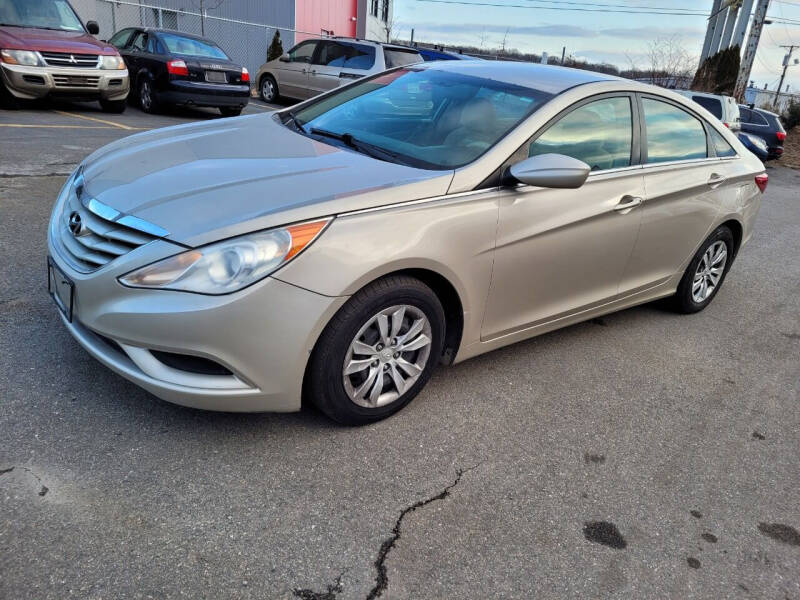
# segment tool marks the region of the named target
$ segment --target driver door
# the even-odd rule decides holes
[[[299,44],[289,51],[289,62],[279,61],[276,69],[277,81],[280,92],[285,95],[300,100],[308,98],[314,95],[310,88],[310,76],[311,64],[318,42],[311,40]]]
[[[494,268],[481,336],[483,340],[489,340],[539,326],[611,301],[617,296],[620,283],[637,239],[641,216],[640,205],[645,193],[642,169],[639,163],[639,121],[637,104],[631,94],[613,94],[575,104],[529,141],[508,161],[508,165],[538,154],[557,153],[574,157],[590,165],[592,171],[583,186],[577,189],[548,189],[518,184],[499,198],[499,218]]]

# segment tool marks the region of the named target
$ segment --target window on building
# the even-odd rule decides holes
[[[642,102],[645,115],[648,163],[653,163],[706,158],[708,154],[705,130],[700,120],[681,109],[668,103],[643,97]]]
[[[551,153],[563,154],[584,161],[594,171],[625,167],[631,165],[632,131],[632,114],[630,101],[628,97],[600,99],[580,107],[570,112],[536,139],[529,147],[529,156]]]
[[[382,0],[381,14],[380,19],[385,23],[389,23],[389,16],[391,0]]]
[[[379,1],[381,0],[370,0],[370,15],[377,17],[379,13]]]

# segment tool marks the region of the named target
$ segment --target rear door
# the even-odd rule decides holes
[[[643,169],[646,198],[643,208],[640,234],[620,288],[621,294],[633,293],[664,283],[680,271],[708,234],[723,201],[731,191],[731,182],[726,178],[727,168],[726,161],[735,160],[735,152],[721,135],[716,134],[732,153],[733,157],[717,158],[711,136],[712,126],[679,104],[658,96],[640,95],[640,104],[644,125],[642,132]]]
[[[550,153],[564,154],[582,160],[593,168],[584,186],[578,189],[548,189],[522,185],[509,189],[505,198],[499,201],[499,220],[492,281],[482,331],[482,339],[488,340],[540,325],[602,304],[614,299],[638,235],[644,186],[639,157],[637,106],[633,94],[621,93],[596,97],[574,105],[519,150],[507,163],[512,164],[529,156]]]
[[[310,40],[301,43],[289,50],[289,62],[278,61],[275,73],[280,92],[287,96],[298,99],[305,99],[312,95],[309,82],[309,72],[311,68],[311,62],[318,44],[317,40]]]

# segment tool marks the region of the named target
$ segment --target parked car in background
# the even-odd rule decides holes
[[[266,102],[274,102],[280,97],[298,100],[306,99],[362,77],[380,72],[390,68],[424,62],[418,50],[409,47],[349,38],[323,38],[303,41],[277,59],[267,62],[260,68],[256,78],[261,98]]]
[[[786,132],[778,114],[765,110],[743,105],[739,105],[742,131],[758,136],[764,140],[768,149],[768,160],[780,158],[784,151],[783,145],[786,138]]]
[[[711,304],[736,257],[751,236],[768,179],[762,163],[742,146],[734,134],[693,103],[672,92],[594,72],[519,62],[437,61],[379,73],[292,108],[221,123],[199,123],[141,133],[96,151],[69,178],[53,206],[49,230],[49,288],[66,329],[98,360],[159,397],[188,406],[227,411],[299,411],[303,396],[340,423],[375,422],[401,409],[419,393],[438,364],[456,362],[602,314],[669,296],[677,312],[695,313]]]
[[[194,35],[170,30],[147,28],[127,28],[115,33],[110,42],[119,50],[127,65],[130,73],[134,98],[144,112],[157,112],[163,105],[174,105],[218,108],[223,116],[237,116],[247,106],[250,96],[250,75],[246,68],[233,62],[225,52],[212,40]]]
[[[738,138],[746,148],[762,161],[765,162],[769,159],[769,152],[767,144],[764,139],[756,135],[741,131],[736,134]]]
[[[94,20],[84,25],[67,0],[0,0],[0,100],[7,108],[16,108],[20,100],[44,98],[64,98],[72,100],[98,100],[103,110],[109,112],[121,112],[125,110],[125,100],[129,91],[129,77],[124,62],[114,47],[93,37],[100,29]]]
[[[733,97],[729,96],[713,94],[688,90],[674,90],[678,93],[694,101],[702,106],[723,123],[727,127],[733,131],[737,131],[741,129],[740,113],[738,105]]]
[[[465,54],[434,49],[419,47],[417,49],[423,60],[427,62],[441,60],[481,60],[479,59]]]

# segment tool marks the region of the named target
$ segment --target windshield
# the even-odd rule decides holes
[[[66,0],[0,0],[0,25],[69,31],[84,31],[83,25]]]
[[[171,34],[161,33],[161,37],[168,49],[169,53],[206,58],[212,58],[225,60],[229,60],[228,56],[218,47],[209,42],[192,38]]]
[[[322,131],[326,142],[331,142],[332,134],[367,144],[396,156],[398,162],[431,169],[451,169],[468,164],[483,154],[553,95],[547,93],[503,82],[439,70],[406,68],[380,75],[328,96],[296,113],[294,122],[310,135]]]

